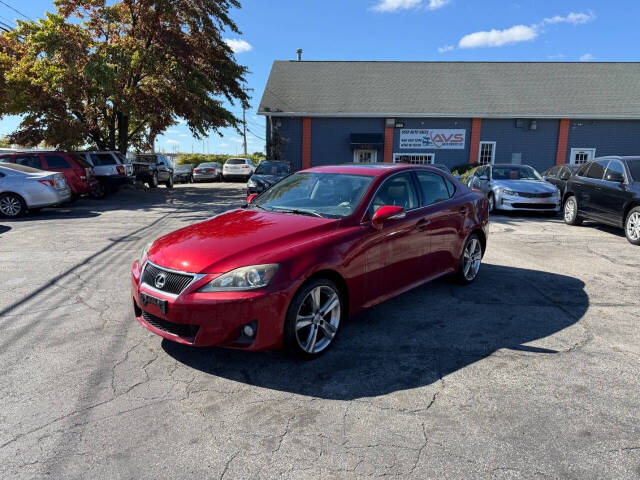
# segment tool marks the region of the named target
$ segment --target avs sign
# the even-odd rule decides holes
[[[400,140],[399,149],[464,149],[466,129],[400,129]]]

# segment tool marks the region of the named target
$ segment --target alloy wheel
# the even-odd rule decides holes
[[[482,247],[479,240],[474,237],[468,243],[465,248],[463,255],[463,275],[467,281],[472,281],[477,275],[480,268],[482,256]]]
[[[0,212],[4,215],[9,217],[13,217],[17,216],[21,213],[22,209],[22,205],[19,199],[12,195],[6,195],[0,199]]]
[[[564,217],[565,221],[569,223],[573,221],[575,217],[576,213],[576,203],[572,196],[565,202],[564,211]]]
[[[339,293],[329,286],[323,285],[312,289],[303,300],[297,313],[295,323],[295,334],[298,344],[303,351],[309,354],[316,354],[327,348],[335,336],[339,325],[341,314],[341,305]]]
[[[634,212],[629,215],[626,226],[627,235],[631,240],[636,241],[640,240],[640,212]]]

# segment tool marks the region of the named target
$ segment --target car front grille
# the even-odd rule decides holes
[[[543,204],[533,203],[513,203],[510,205],[514,208],[530,209],[543,210],[551,210],[556,208],[556,204],[550,203]]]
[[[553,196],[553,194],[549,192],[541,193],[534,193],[518,192],[518,195],[525,198],[549,198]]]
[[[149,262],[147,262],[145,266],[142,281],[152,287],[163,292],[178,295],[185,289],[194,278],[194,275],[176,273],[157,267]],[[164,285],[160,287],[156,282],[156,280],[160,274],[164,274],[165,280]]]
[[[184,324],[179,324],[168,321],[142,310],[142,316],[145,321],[156,328],[163,331],[180,337],[189,341],[193,341],[198,333],[199,327],[198,325]]]

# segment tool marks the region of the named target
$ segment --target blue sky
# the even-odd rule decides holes
[[[255,113],[273,60],[294,59],[297,47],[304,49],[303,58],[309,60],[443,60],[512,61],[638,61],[637,21],[640,16],[640,3],[632,0],[622,1],[573,0],[559,1],[522,0],[518,1],[479,0],[245,0],[242,8],[232,13],[243,35],[227,35],[237,48],[237,61],[249,67],[248,86],[253,89],[252,109],[247,112],[248,127],[253,133],[248,136],[250,152],[264,150],[264,119]],[[178,124],[157,139],[157,148],[169,151],[231,153],[241,153],[242,140],[235,130],[222,130],[222,138],[214,131],[204,142],[194,140],[185,125]],[[53,0],[2,0],[33,18],[41,17],[46,10],[53,10]],[[0,2],[0,21],[10,23],[20,16]],[[0,136],[8,133],[17,126],[18,119],[7,117],[0,121]],[[242,115],[238,106],[229,108],[238,115]]]

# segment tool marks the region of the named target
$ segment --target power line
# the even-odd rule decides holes
[[[247,129],[249,132],[250,133],[255,137],[261,140],[266,141],[266,139],[262,137],[261,137],[254,133],[251,129],[247,128]]]
[[[4,1],[2,0],[0,0],[0,4],[2,4],[4,5],[15,12],[24,17],[35,22],[35,20],[18,10]]]

